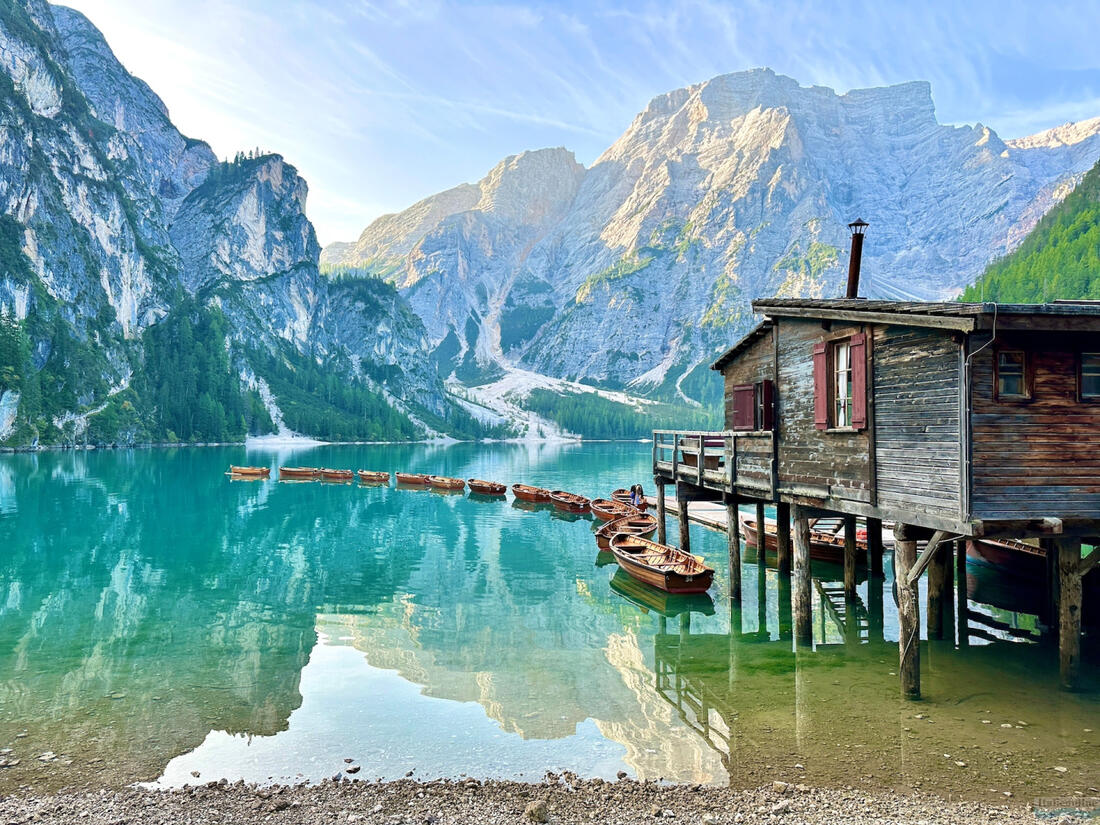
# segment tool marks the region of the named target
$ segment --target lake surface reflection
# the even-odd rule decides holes
[[[301,464],[430,472],[533,483],[594,496],[649,477],[649,450],[641,444],[499,445],[319,447],[293,456],[234,448],[2,456],[0,468],[0,746],[12,752],[0,755],[0,792],[142,781],[173,785],[216,779],[317,780],[358,764],[357,778],[460,776],[539,778],[546,769],[613,778],[619,770],[641,778],[748,785],[774,779],[872,788],[922,785],[969,796],[1054,795],[1096,787],[1100,717],[1094,669],[1082,694],[1061,694],[1052,650],[1018,642],[927,643],[922,651],[925,701],[915,705],[898,699],[895,603],[883,582],[860,583],[859,624],[846,627],[827,597],[840,570],[815,563],[815,650],[793,650],[789,632],[789,587],[772,569],[746,563],[742,607],[729,607],[724,535],[693,527],[694,546],[719,572],[710,597],[671,599],[635,584],[595,549],[590,520],[563,520],[548,510],[391,487],[230,481],[222,474],[229,463]],[[1033,620],[971,604],[1021,628]]]

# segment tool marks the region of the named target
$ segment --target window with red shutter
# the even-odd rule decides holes
[[[862,334],[852,335],[850,342],[850,355],[852,375],[852,394],[851,425],[856,429],[864,429],[867,425],[867,381],[866,336]]]
[[[813,372],[815,425],[817,429],[827,429],[829,425],[829,400],[827,362],[827,346],[825,342],[814,344],[813,351]]]
[[[733,429],[738,431],[755,429],[755,389],[753,384],[734,385],[733,392]]]
[[[772,381],[765,379],[757,385],[759,392],[759,406],[760,414],[757,423],[758,429],[768,431],[772,430],[774,425],[774,386]]]

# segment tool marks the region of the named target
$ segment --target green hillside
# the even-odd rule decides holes
[[[1009,303],[1039,303],[1056,299],[1100,299],[1100,162],[1088,172],[1070,195],[1041,219],[1035,228],[1015,251],[991,264],[978,282],[966,289],[961,297],[963,301],[993,301]]]

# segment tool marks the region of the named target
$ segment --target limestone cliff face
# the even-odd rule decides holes
[[[362,284],[354,289],[332,282],[318,271],[319,246],[306,213],[307,183],[277,154],[219,163],[207,144],[187,138],[175,128],[162,101],[118,62],[100,33],[81,13],[37,0],[19,0],[0,9],[0,209],[5,246],[0,267],[0,310],[21,321],[33,348],[34,365],[52,385],[40,420],[20,422],[20,391],[4,387],[0,439],[37,437],[52,421],[58,430],[77,421],[77,431],[116,393],[126,390],[142,362],[142,334],[170,314],[182,296],[222,309],[228,320],[232,359],[248,382],[255,381],[255,353],[330,358],[329,368],[401,403],[406,400],[445,417],[451,409],[429,358],[423,326],[386,284]]]
[[[949,296],[974,279],[991,259],[1010,249],[1100,156],[1100,119],[1005,143],[987,126],[944,126],[937,123],[929,85],[923,81],[838,94],[760,69],[723,76],[655,98],[613,145],[586,172],[544,166],[512,194],[531,203],[492,213],[470,187],[461,187],[371,224],[358,241],[326,252],[346,263],[366,264],[398,285],[424,320],[431,341],[456,362],[472,347],[485,359],[519,364],[553,376],[589,379],[673,394],[680,381],[751,325],[749,301],[758,295],[839,295],[847,262],[847,223],[859,215],[872,223],[865,253],[863,295],[922,299]],[[553,208],[545,209],[549,184],[543,175],[556,175],[563,181]],[[475,188],[482,193],[491,187],[496,169]]]

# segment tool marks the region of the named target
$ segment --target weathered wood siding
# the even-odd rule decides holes
[[[780,492],[790,495],[845,499],[862,502],[870,502],[870,443],[868,430],[854,431],[818,430],[815,425],[814,405],[813,348],[815,343],[846,337],[865,330],[858,326],[835,324],[828,330],[823,329],[821,322],[782,318],[777,323],[779,353],[777,391],[778,396],[777,417],[780,433],[778,480]]]
[[[998,335],[998,346],[1029,350],[1034,379],[1032,400],[1022,401],[993,400],[993,345],[972,357],[971,400],[973,441],[972,464],[973,487],[972,512],[977,519],[1015,519],[1027,517],[1100,518],[1100,404],[1077,401],[1077,352],[1097,349],[1096,336],[1049,333],[1037,334]]]
[[[960,344],[944,331],[892,326],[877,326],[873,338],[873,396],[877,505],[885,510],[914,511],[961,519],[962,502],[960,407]]]
[[[729,430],[736,429],[733,417],[733,388],[738,385],[752,384],[773,378],[774,346],[772,333],[769,332],[750,345],[723,369],[724,391],[724,427]]]

